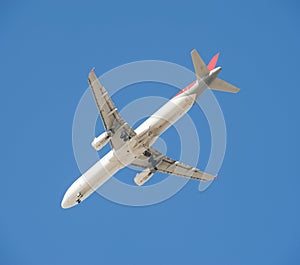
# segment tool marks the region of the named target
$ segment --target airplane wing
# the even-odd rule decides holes
[[[158,171],[159,172],[173,175],[197,180],[208,181],[213,179],[217,177],[203,172],[198,169],[188,165],[182,163],[172,159],[166,156],[154,148],[150,147],[149,150],[132,162],[131,165],[137,167],[145,169],[147,168],[154,169],[154,172]]]
[[[120,115],[104,86],[101,84],[94,71],[94,69],[92,69],[89,74],[88,79],[97,107],[106,131],[112,131],[112,137],[110,141],[111,146],[115,149],[117,149],[123,146],[125,141],[129,140],[131,138],[137,134],[134,131],[124,120]]]

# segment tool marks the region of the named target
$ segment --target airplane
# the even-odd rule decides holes
[[[159,172],[201,181],[208,181],[213,180],[216,176],[203,172],[198,169],[180,162],[168,157],[152,147],[153,143],[157,140],[159,136],[187,112],[206,89],[217,90],[227,92],[237,93],[240,89],[217,77],[222,68],[216,66],[219,55],[219,53],[215,55],[207,66],[195,49],[191,53],[192,60],[196,76],[196,80],[182,90],[139,126],[135,130],[131,128],[121,116],[118,111],[108,93],[97,77],[93,69],[89,72],[88,81],[96,104],[104,126],[106,131],[94,139],[91,144],[94,149],[98,151],[109,142],[112,148],[108,153],[97,162],[72,184],[66,192],[61,203],[61,208],[69,208],[78,204],[88,197],[109,179],[118,171],[126,166],[131,165],[142,169],[141,173],[137,173],[134,179],[135,184],[139,186],[143,185],[152,177],[155,172]]]

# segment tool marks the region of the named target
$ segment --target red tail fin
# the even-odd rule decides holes
[[[210,71],[214,69],[217,63],[219,55],[219,53],[217,53],[211,60],[207,66],[208,70]]]

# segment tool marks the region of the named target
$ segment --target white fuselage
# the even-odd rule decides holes
[[[133,138],[126,142],[122,148],[117,150],[113,149],[109,152],[73,183],[67,191],[62,201],[62,207],[67,208],[71,207],[85,199],[102,185],[113,175],[119,170],[132,162],[150,146],[154,143],[159,136],[180,118],[190,109],[197,99],[204,91],[207,87],[207,84],[203,81],[195,81],[185,89],[179,93],[164,105],[143,123],[135,130],[136,134]]]

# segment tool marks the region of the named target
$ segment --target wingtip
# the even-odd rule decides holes
[[[97,78],[95,72],[94,73],[95,67],[93,67],[90,71],[88,75],[88,81],[91,86],[91,83]]]

